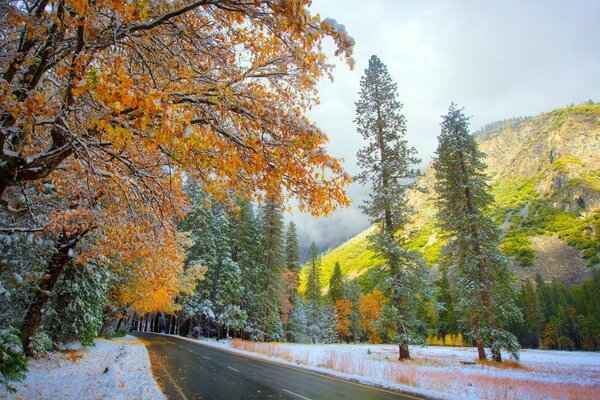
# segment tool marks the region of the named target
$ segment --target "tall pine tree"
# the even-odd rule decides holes
[[[468,118],[452,103],[447,115],[443,117],[436,156],[433,162],[436,179],[435,189],[437,193],[436,203],[438,210],[437,217],[441,227],[449,234],[451,240],[445,262],[458,268],[459,278],[457,284],[460,297],[460,308],[467,316],[477,345],[480,360],[486,359],[485,346],[491,347],[493,360],[501,361],[501,348],[505,348],[518,358],[518,343],[515,336],[502,328],[508,323],[521,316],[513,301],[511,286],[513,278],[506,259],[498,250],[499,240],[499,230],[486,212],[493,202],[485,173],[484,154],[480,151],[474,138],[468,131]]]
[[[334,268],[329,284],[329,290],[328,294],[333,304],[338,300],[343,299],[344,295],[344,285],[343,276],[339,262],[336,262]]]
[[[312,342],[315,343],[319,341],[321,336],[321,315],[322,311],[321,302],[321,288],[320,284],[321,274],[321,258],[316,243],[313,242],[309,248],[308,259],[307,287],[305,295],[305,307],[307,322],[307,333]]]
[[[385,259],[388,270],[385,291],[391,301],[387,303],[383,321],[386,329],[391,328],[396,332],[394,338],[399,347],[399,360],[410,359],[409,344],[423,339],[417,332],[421,321],[416,313],[415,303],[425,294],[427,275],[427,270],[417,253],[409,251],[403,248],[402,230],[409,221],[411,210],[406,201],[407,190],[411,187],[418,174],[414,167],[420,161],[416,156],[416,150],[408,145],[405,139],[406,131],[406,121],[401,112],[402,105],[397,99],[397,86],[392,80],[385,66],[376,56],[372,56],[360,84],[361,88],[356,106],[356,128],[368,144],[357,153],[358,163],[362,170],[356,179],[360,182],[372,184],[370,198],[362,207],[372,222],[379,227],[378,232],[369,238],[374,251]]]

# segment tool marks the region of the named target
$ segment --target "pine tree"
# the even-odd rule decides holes
[[[457,284],[460,297],[460,307],[467,315],[478,349],[480,359],[486,359],[484,346],[490,346],[494,360],[501,361],[501,348],[507,348],[514,356],[518,358],[518,343],[514,335],[503,329],[506,324],[520,315],[512,300],[511,285],[513,278],[506,259],[498,250],[499,232],[495,224],[486,213],[493,201],[487,181],[483,160],[484,154],[480,151],[474,138],[468,131],[468,118],[452,104],[447,115],[443,117],[436,156],[433,162],[436,179],[435,187],[437,194],[438,222],[451,238],[449,249],[445,262],[458,268],[459,278]]]
[[[307,329],[307,321],[305,308],[304,303],[301,298],[297,293],[294,298],[294,307],[290,315],[289,330],[291,338],[291,341],[298,343],[303,343],[308,342]]]
[[[269,198],[263,207],[262,214],[262,223],[264,243],[264,258],[265,290],[266,299],[263,320],[263,331],[265,332],[267,340],[276,341],[280,341],[284,340],[283,328],[280,317],[281,279],[285,261],[283,229],[283,218],[280,204],[273,198]]]
[[[329,344],[336,343],[338,338],[337,333],[337,320],[335,306],[331,301],[326,301],[322,306],[322,311],[320,316],[319,325],[320,334],[319,341],[323,343]]]
[[[288,227],[286,231],[285,240],[285,247],[286,267],[297,274],[301,266],[300,255],[296,227],[294,222],[290,221]]]
[[[361,289],[357,279],[354,279],[347,282],[346,286],[347,298],[351,301],[352,305],[350,317],[350,337],[354,343],[361,340],[363,333],[361,322],[362,316],[360,311],[360,307]]]
[[[307,333],[312,342],[314,343],[318,342],[321,336],[321,323],[320,325],[322,311],[321,302],[321,288],[320,284],[321,274],[321,257],[315,242],[313,242],[309,248],[308,263],[307,286],[305,297],[306,299],[305,306],[307,321]]]
[[[265,335],[262,329],[266,299],[265,284],[263,237],[259,221],[250,202],[242,199],[238,204],[239,211],[231,223],[231,236],[233,259],[239,264],[241,271],[241,284],[244,289],[244,294],[241,301],[241,306],[248,316],[244,329],[244,336],[254,340],[263,340]]]
[[[372,56],[360,84],[361,88],[356,106],[356,118],[357,130],[367,142],[366,146],[357,153],[358,163],[362,170],[356,179],[362,183],[370,183],[372,188],[370,198],[361,208],[379,228],[378,232],[369,238],[372,244],[371,248],[386,260],[388,271],[385,288],[386,295],[390,298],[385,315],[386,325],[392,325],[396,333],[393,339],[399,345],[399,360],[410,359],[409,344],[421,340],[417,327],[421,322],[416,314],[416,302],[425,295],[427,272],[417,253],[405,250],[402,246],[402,230],[409,221],[411,210],[406,200],[407,191],[412,185],[418,173],[413,167],[421,161],[416,157],[416,150],[408,146],[405,139],[406,131],[406,121],[401,112],[402,105],[397,99],[397,86],[392,80],[385,66],[376,56]]]
[[[329,284],[329,291],[328,293],[331,300],[334,305],[337,300],[343,299],[344,295],[344,285],[343,276],[339,262],[336,262],[334,268]]]

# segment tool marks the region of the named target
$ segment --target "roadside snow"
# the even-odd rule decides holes
[[[29,362],[27,377],[23,382],[15,384],[17,392],[9,395],[0,387],[0,399],[108,399],[123,400],[128,399],[161,400],[165,399],[152,375],[148,353],[143,343],[133,336],[126,336],[125,338],[109,340],[96,338],[94,347],[81,348],[71,347],[67,351],[50,353],[43,357]]]

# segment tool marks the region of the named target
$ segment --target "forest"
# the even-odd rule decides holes
[[[419,174],[417,151],[406,142],[406,123],[395,85],[381,60],[373,55],[361,81],[355,124],[366,145],[358,154],[362,174],[350,178],[340,160],[326,153],[327,136],[306,115],[318,103],[317,82],[331,75],[333,66],[322,48],[325,41],[334,45],[333,55],[353,69],[354,40],[337,21],[308,13],[309,0],[271,1],[50,1],[1,2],[0,65],[0,383],[23,379],[27,359],[76,341],[92,346],[97,336],[116,337],[137,330],[197,337],[314,343],[360,342],[397,344],[400,360],[411,358],[409,345],[435,343],[478,346],[479,358],[502,361],[502,349],[518,359],[519,347],[573,350],[600,350],[600,272],[578,288],[537,279],[518,288],[500,247],[501,234],[489,211],[493,201],[481,157],[463,110],[453,103],[442,120],[438,149],[435,156],[440,227],[448,239],[438,269],[428,268],[421,254],[407,247],[404,231],[413,214],[405,199]],[[301,258],[295,223],[283,221],[292,200],[300,211],[323,217],[350,203],[345,190],[353,179],[373,189],[362,209],[377,229],[369,239],[373,250],[385,260],[386,269],[375,287],[367,288],[342,273],[339,264],[326,288],[322,286],[320,253],[316,244]],[[299,291],[300,269],[306,269],[306,290]]]

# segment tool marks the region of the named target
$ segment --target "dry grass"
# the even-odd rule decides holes
[[[412,364],[407,363],[409,362],[399,363],[395,364],[391,364],[384,367],[384,379],[393,382],[406,385],[412,386],[416,386],[417,382],[417,376],[416,367]]]
[[[69,359],[71,362],[76,363],[81,359],[84,358],[84,354],[78,350],[67,350],[62,352],[65,358]]]
[[[286,349],[279,345],[272,343],[263,343],[243,340],[234,338],[232,342],[232,347],[243,350],[281,358],[290,361],[292,360],[291,353]]]
[[[274,343],[259,343],[234,339],[232,345],[235,348],[281,358],[309,366],[322,367],[333,371],[389,381],[396,383],[464,396],[471,393],[480,398],[491,400],[501,400],[518,399],[537,400],[558,399],[562,400],[579,399],[600,399],[600,384],[584,384],[561,382],[551,382],[515,377],[499,376],[448,370],[433,371],[429,367],[426,372],[421,372],[422,365],[438,364],[427,360],[401,362],[389,360],[363,358],[353,353],[332,349],[318,358],[308,350],[295,353],[283,345]],[[510,361],[501,363],[486,361],[477,364],[495,368],[508,369],[526,373],[534,370],[519,363]]]
[[[470,387],[476,393],[478,397],[489,400],[508,400],[517,399],[540,400],[558,399],[562,400],[589,399],[600,399],[600,384],[588,385],[574,383],[539,381],[539,380],[503,377],[486,375],[467,375],[449,371],[445,372],[429,371],[423,378],[422,386],[435,390],[445,392],[456,392],[462,389],[466,393]]]
[[[488,360],[476,360],[475,362],[480,365],[503,369],[514,369],[526,371],[531,371],[532,369],[516,361],[507,361],[499,362]]]

